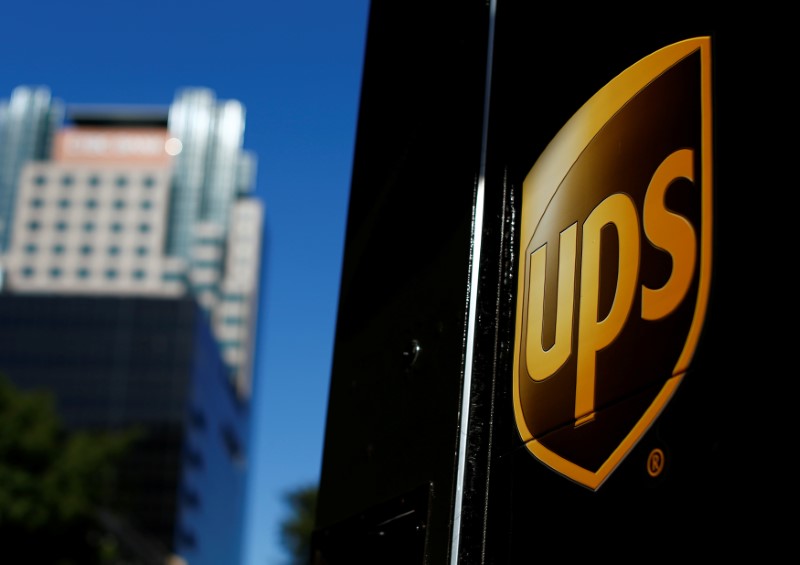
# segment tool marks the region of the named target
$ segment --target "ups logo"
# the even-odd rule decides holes
[[[654,422],[671,399],[690,366],[704,320],[711,278],[712,210],[710,39],[702,36],[670,45],[644,58],[616,77],[594,96],[566,123],[532,168],[523,184],[521,230],[513,376],[515,417],[519,434],[530,452],[545,465],[593,491],[599,488]]]

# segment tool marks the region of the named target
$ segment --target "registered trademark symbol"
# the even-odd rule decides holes
[[[650,453],[647,460],[647,468],[648,474],[652,477],[656,477],[660,475],[663,470],[665,463],[665,456],[663,451],[658,448],[654,448]]]

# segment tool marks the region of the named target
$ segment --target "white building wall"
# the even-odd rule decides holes
[[[246,396],[250,394],[252,385],[250,378],[253,367],[255,344],[253,338],[256,329],[261,263],[263,223],[264,210],[261,202],[254,199],[238,199],[232,208],[227,241],[226,259],[220,301],[214,311],[213,326],[222,347],[223,357],[234,370],[234,382],[240,394]]]
[[[7,288],[19,292],[54,292],[84,294],[153,295],[168,296],[183,293],[186,286],[176,283],[175,277],[164,277],[166,266],[164,252],[171,172],[168,166],[149,166],[107,163],[86,164],[50,162],[28,162],[23,168],[18,185],[18,195],[13,220],[11,245],[5,261],[7,268]]]

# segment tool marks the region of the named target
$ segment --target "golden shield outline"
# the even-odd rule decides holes
[[[712,212],[711,41],[709,37],[695,37],[667,46],[638,61],[609,82],[578,110],[562,128],[542,153],[524,180],[523,187],[513,371],[513,395],[515,419],[520,437],[535,458],[558,473],[592,490],[598,490],[658,418],[684,378],[695,352],[706,313],[711,278]],[[689,93],[697,99],[699,123],[692,123],[700,147],[692,147],[695,165],[692,180],[693,186],[700,185],[694,229],[699,229],[690,304],[682,307],[691,309],[682,328],[686,330],[669,362],[671,370],[629,396],[639,396],[639,410],[632,416],[618,418],[612,443],[592,454],[592,465],[578,459],[580,444],[592,440],[590,431],[578,438],[577,430],[600,411],[583,416],[574,406],[574,419],[555,418],[548,424],[537,427],[535,421],[539,414],[553,410],[552,405],[564,404],[565,394],[540,399],[536,392],[555,372],[534,380],[527,367],[527,329],[529,323],[530,275],[534,237],[556,205],[556,196],[593,141],[599,138],[612,119],[620,115],[630,102],[690,56],[696,58],[699,66],[698,92]],[[571,351],[580,348],[579,336],[570,337]],[[616,400],[605,405],[612,411],[625,401]],[[580,283],[575,281],[573,289],[580,302]],[[617,259],[619,272],[626,268],[620,255]],[[628,206],[624,198],[618,198],[623,207]],[[595,394],[593,389],[576,395]],[[624,371],[619,369],[614,375],[619,378]],[[557,436],[561,438],[554,442],[549,439]],[[646,349],[647,342],[637,344]]]

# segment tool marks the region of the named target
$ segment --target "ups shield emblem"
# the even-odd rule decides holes
[[[599,91],[568,121],[539,158],[523,182],[513,378],[515,419],[520,436],[534,457],[557,472],[590,489],[597,491],[660,415],[683,380],[692,360],[705,316],[711,278],[712,200],[710,38],[701,36],[662,48],[628,68]]]

